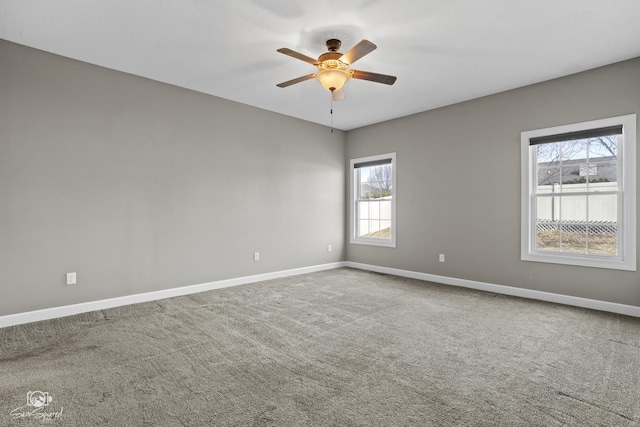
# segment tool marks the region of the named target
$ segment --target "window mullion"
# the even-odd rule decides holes
[[[587,254],[591,253],[590,252],[589,248],[590,228],[590,197],[591,196],[588,195],[584,196],[586,199],[585,203],[586,207],[586,212],[585,219],[586,217],[585,234],[585,249]],[[587,177],[587,183],[590,181]],[[588,188],[588,184],[587,185],[587,190]],[[587,161],[588,163],[588,158]]]

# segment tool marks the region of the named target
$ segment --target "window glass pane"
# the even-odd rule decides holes
[[[588,140],[573,140],[569,141],[565,141],[558,144],[562,144],[561,148],[562,154],[561,158],[563,163],[568,162],[574,160],[580,160],[584,161],[587,157]]]
[[[377,237],[381,238],[390,239],[391,237],[391,221],[387,220],[380,221],[378,236]]]
[[[588,214],[589,218],[588,229],[588,253],[593,254],[611,255],[614,256],[618,254],[617,235],[617,219],[618,195],[593,195],[588,197]]]
[[[537,221],[554,221],[559,220],[560,207],[559,203],[560,197],[537,197],[536,199]]]
[[[380,229],[383,230],[389,230],[391,226],[391,221],[389,220],[381,220],[380,223]]]
[[[562,169],[562,177],[561,182],[563,187],[569,185],[582,183],[586,183],[586,178],[580,174],[583,172],[583,167],[586,166],[586,159],[582,159],[578,160],[574,160],[563,162]],[[568,189],[563,188],[562,191],[570,191],[569,187]]]
[[[560,251],[560,244],[559,219],[560,205],[559,203],[560,197],[536,197],[536,209],[537,213],[536,218],[536,250],[543,251]]]
[[[384,200],[380,202],[380,219],[389,220],[391,220],[391,214],[392,204],[391,200]]]
[[[585,223],[587,219],[587,196],[577,196],[568,195],[560,197],[561,201],[560,220],[564,223],[573,223],[580,222]]]
[[[552,167],[541,166],[539,162],[537,177],[538,175],[538,192],[542,191],[547,192],[551,191],[553,184],[560,184],[561,171],[560,166],[550,166]],[[549,188],[545,189],[542,189],[543,186]],[[559,186],[557,190],[559,191]]]
[[[370,218],[370,207],[369,209],[370,202],[365,201],[363,202],[358,202],[358,219],[366,219]]]
[[[590,177],[598,174],[598,165],[590,161],[582,164],[579,164],[579,176],[583,177]]]
[[[371,189],[368,183],[363,183],[361,184],[360,185],[360,193],[359,198],[362,199],[370,199],[372,196]]]
[[[587,196],[562,196],[560,214],[561,248],[562,252],[577,253],[587,253]]]
[[[559,143],[549,143],[547,144],[541,144],[536,146],[537,162],[537,179],[538,191],[548,192],[552,190],[552,188],[542,189],[541,186],[550,186],[561,181],[560,145]]]
[[[618,147],[618,135],[612,135],[610,136],[606,136],[589,139],[589,158],[592,159],[610,157],[617,157]]]
[[[562,192],[570,191],[584,191],[586,187],[584,189],[568,188],[563,188],[567,185],[586,183],[586,177],[581,175],[587,163],[587,149],[589,145],[587,140],[570,140],[556,144],[561,144],[562,162],[562,168],[561,173]]]
[[[367,235],[370,231],[369,230],[369,221],[367,220],[361,220],[357,222],[359,222],[357,235],[360,237]]]
[[[378,198],[391,196],[392,192],[392,167],[389,163],[384,165],[373,166],[368,168],[368,179],[367,184],[371,187],[373,196],[374,198]]]
[[[361,168],[356,170],[356,176],[358,181],[359,193],[357,197],[360,199],[367,199],[371,198],[371,189],[368,183],[367,183],[369,175],[369,167]]]
[[[563,223],[561,230],[561,251],[568,253],[587,253],[587,237],[585,224],[569,224]]]
[[[595,158],[590,160],[590,168],[588,177],[589,187],[589,191],[618,191],[618,181],[617,172],[618,164],[615,158],[612,159],[608,158]]]
[[[617,161],[618,149],[618,135],[611,135],[589,139],[589,167],[588,182],[594,185],[590,185],[590,191],[616,191],[618,179],[617,174],[617,169],[618,165]]]
[[[551,143],[547,144],[541,144],[536,146],[537,160],[539,164],[545,164],[550,166],[554,165],[559,166],[560,158],[560,144],[556,143]]]
[[[560,232],[556,229],[550,228],[548,229],[538,229],[536,235],[536,250],[541,251],[545,251],[560,252]]]
[[[380,224],[378,220],[373,220],[371,221],[370,222],[370,227],[369,231],[370,231],[367,237],[378,237],[378,236],[380,229]]]
[[[376,220],[380,219],[380,202],[375,201],[377,202],[371,202],[369,203],[370,207],[370,218]]]
[[[598,232],[589,232],[589,254],[608,255],[614,256],[618,254],[618,249],[617,234],[606,233]]]
[[[614,224],[617,222],[618,212],[618,197],[615,193],[610,195],[592,195],[588,196],[588,214],[589,222],[600,222],[610,224]]]

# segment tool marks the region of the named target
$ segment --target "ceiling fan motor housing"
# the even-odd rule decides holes
[[[330,39],[326,41],[326,43],[327,49],[332,52],[336,52],[340,49],[341,45],[341,41],[337,39]]]
[[[321,63],[322,62],[329,60],[334,60],[336,61],[343,56],[343,54],[338,52],[330,52],[332,51],[321,54],[318,59]]]

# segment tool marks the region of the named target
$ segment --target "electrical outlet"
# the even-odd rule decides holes
[[[439,254],[439,262],[444,263],[445,261],[445,254]]]
[[[327,248],[327,252],[332,252],[332,245],[328,245]]]
[[[77,279],[76,272],[70,272],[69,274],[68,272],[66,276],[67,280],[67,285],[75,285]]]
[[[258,252],[254,252],[254,256],[253,257],[254,261],[259,261],[260,259],[260,253]]]

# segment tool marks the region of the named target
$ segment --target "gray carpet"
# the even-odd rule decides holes
[[[0,329],[0,426],[58,425],[63,426],[405,426],[640,426],[640,319],[493,294],[350,269],[338,269]],[[52,399],[48,406],[27,406],[27,392],[47,392]]]

